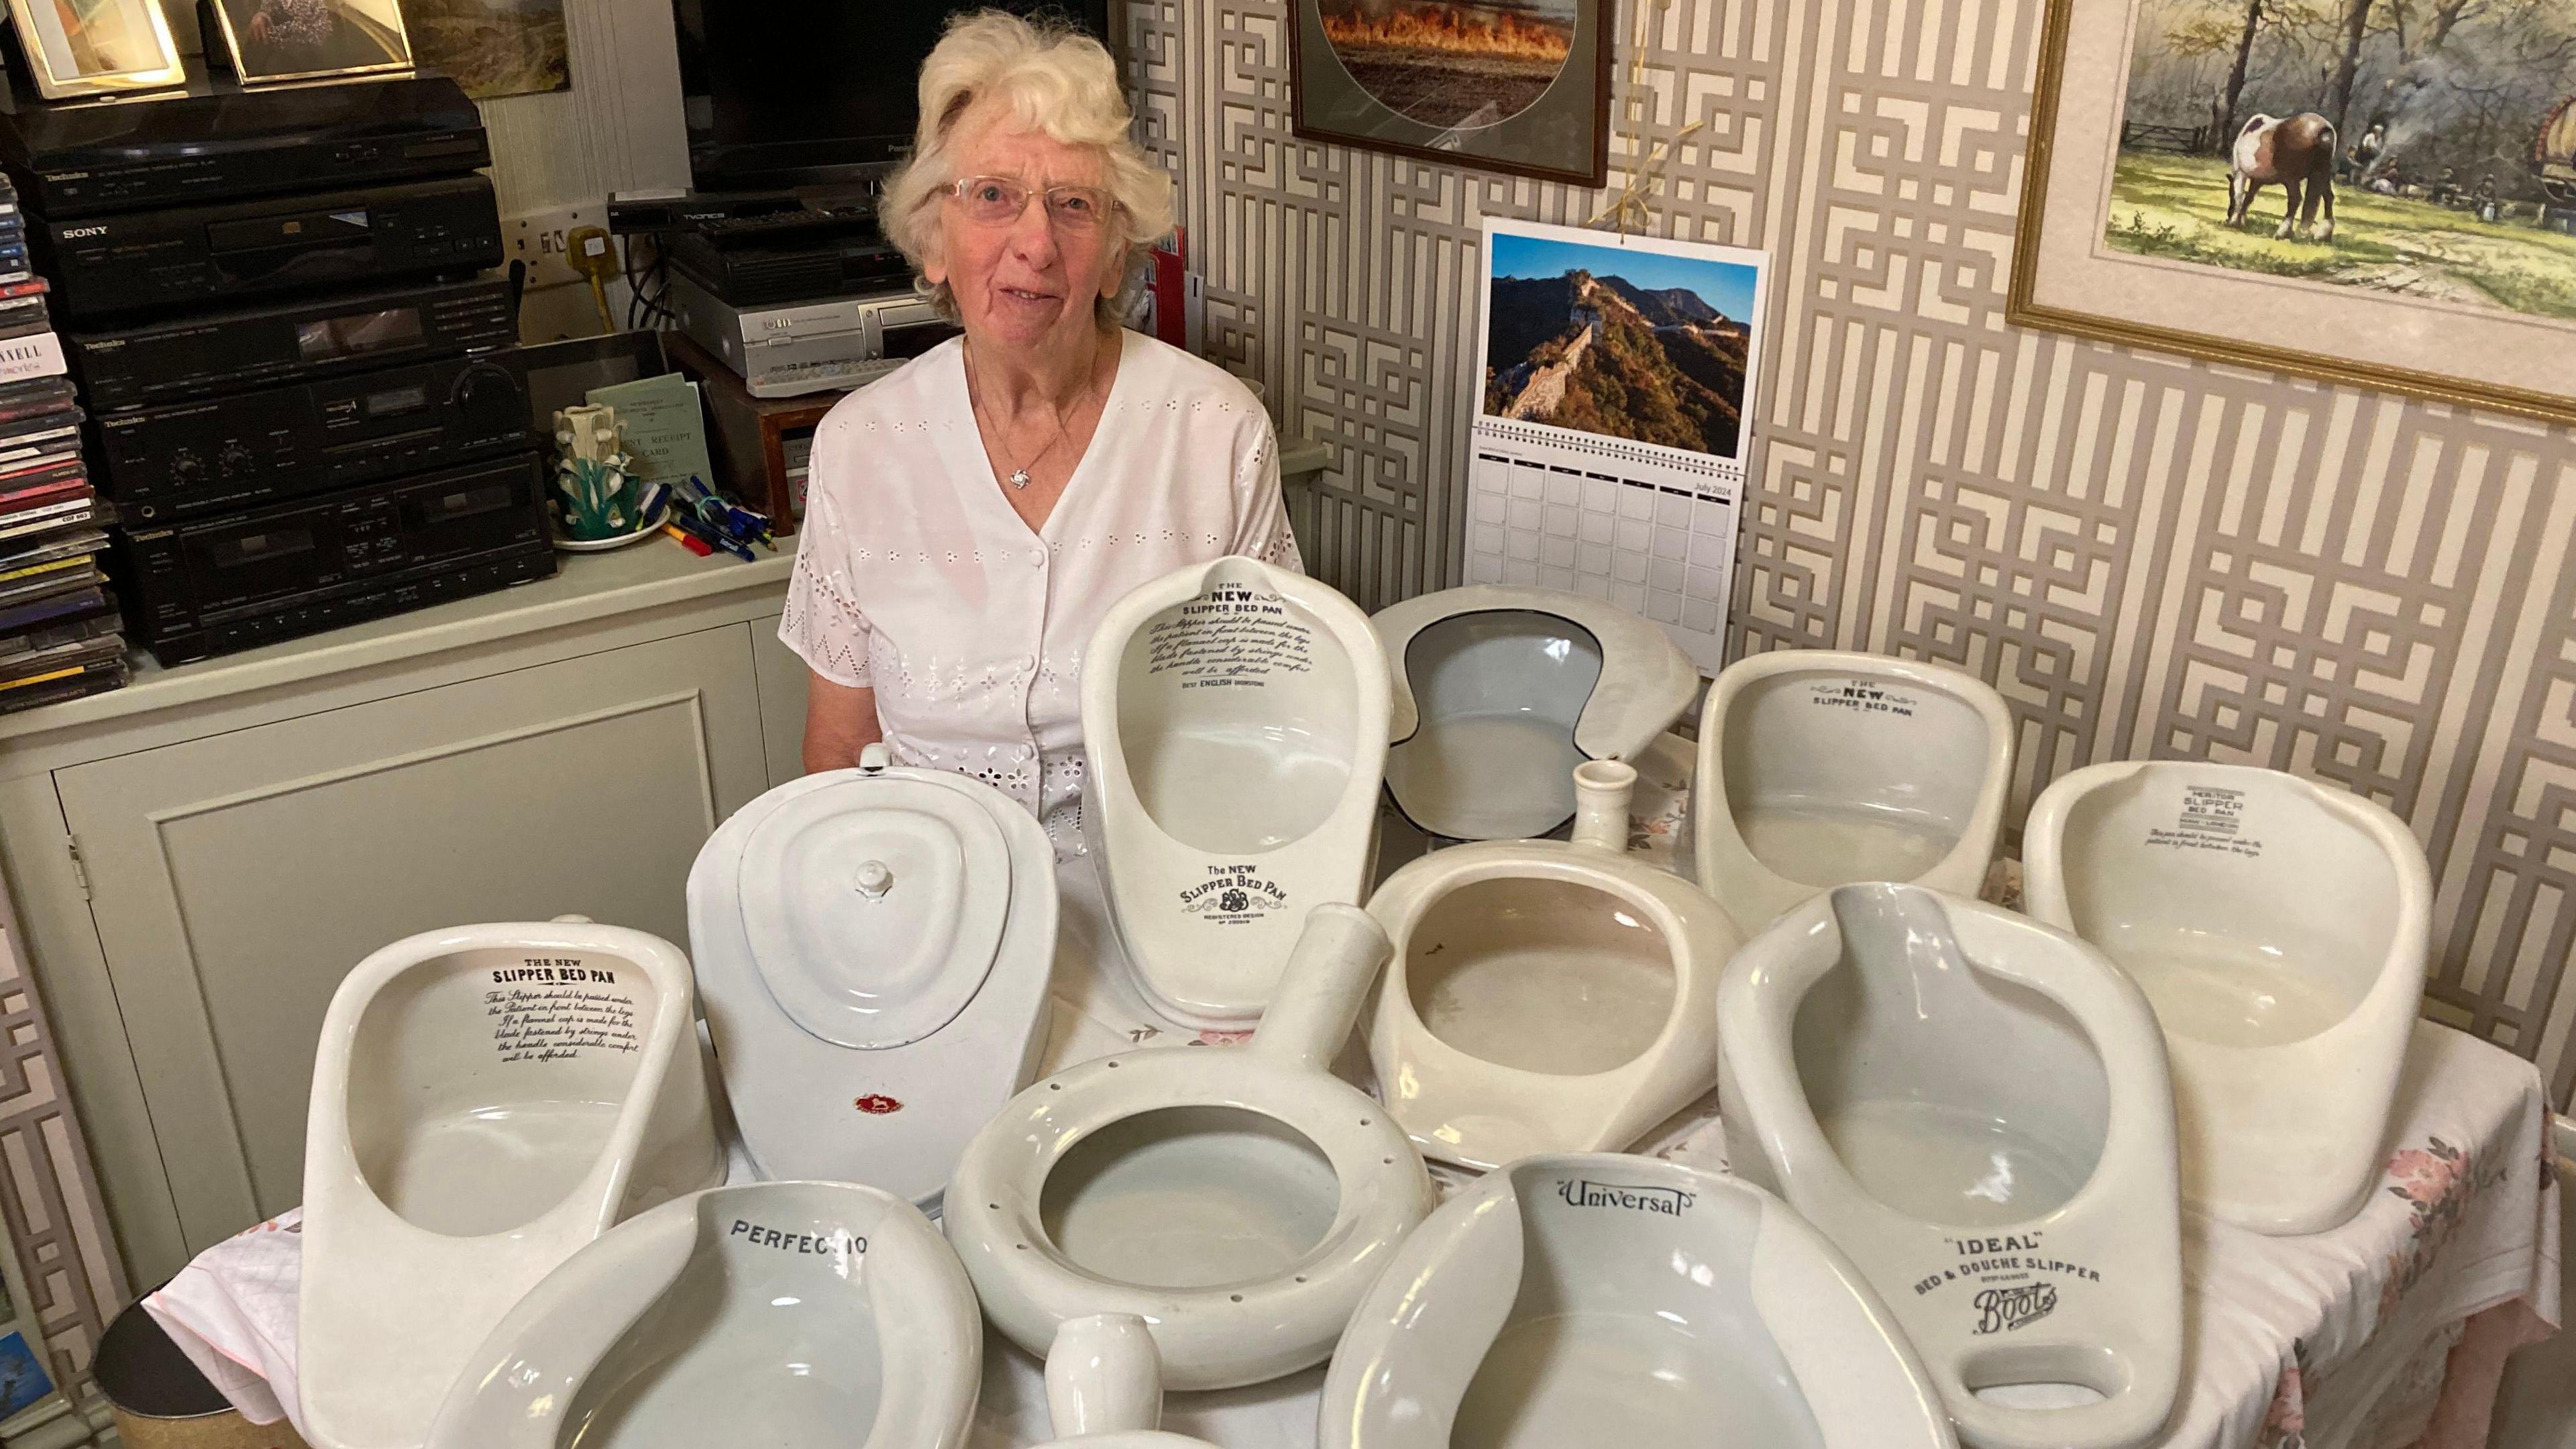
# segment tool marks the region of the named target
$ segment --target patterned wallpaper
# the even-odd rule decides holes
[[[2428,844],[2439,895],[2429,1013],[2544,1063],[2562,1106],[2576,1096],[2576,659],[2576,435],[2536,425],[2010,328],[2003,318],[2041,0],[1667,0],[1654,11],[1643,96],[1627,93],[1640,0],[1621,0],[1616,119],[1636,104],[1650,145],[1700,121],[1669,167],[1653,230],[1771,251],[1775,302],[1734,606],[1736,650],[1832,646],[1937,658],[1990,680],[2012,701],[2021,732],[2015,815],[2057,774],[2101,758],[2198,755],[2274,766],[2334,781],[2392,806]],[[1194,260],[1208,281],[1210,350],[1267,385],[1283,427],[1329,445],[1338,463],[1318,502],[1316,570],[1370,608],[1456,579],[1481,215],[1582,222],[1600,194],[1294,140],[1289,131],[1288,0],[1131,0],[1128,48],[1146,138],[1179,180]],[[1613,167],[1636,153],[1622,120]]]

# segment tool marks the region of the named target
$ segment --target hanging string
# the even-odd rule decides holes
[[[1646,52],[1662,14],[1673,0],[1636,0],[1637,23],[1626,107],[1633,142],[1634,160],[1625,183],[1606,206],[1585,224],[1597,227],[1610,222],[1624,238],[1632,229],[1647,231],[1651,222],[1651,198],[1678,144],[1705,126],[1696,120],[1648,152],[1646,136],[1648,104],[1652,94],[1646,89]]]

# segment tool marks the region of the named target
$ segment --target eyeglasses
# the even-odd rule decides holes
[[[1117,205],[1108,192],[1100,188],[1076,185],[1058,185],[1045,188],[1042,193],[1016,180],[995,176],[975,176],[958,179],[951,189],[969,221],[986,226],[1006,226],[1019,220],[1033,195],[1043,195],[1047,217],[1055,227],[1068,232],[1087,232],[1098,227]]]

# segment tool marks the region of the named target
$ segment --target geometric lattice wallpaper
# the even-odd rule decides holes
[[[1654,12],[1642,95],[1628,93],[1638,0],[1621,0],[1614,167],[1632,157],[1631,105],[1650,146],[1700,122],[1667,167],[1651,231],[1769,250],[1776,265],[1762,408],[1742,531],[1731,653],[1792,646],[1861,648],[1936,659],[1989,679],[2012,703],[2021,733],[2014,817],[2056,775],[2102,758],[2192,756],[2265,764],[2333,781],[2391,806],[2427,844],[2439,893],[2429,1013],[2543,1063],[2562,1108],[2576,1091],[2576,526],[2576,437],[2562,429],[2016,329],[2003,321],[2040,15],[2040,1],[1670,0]],[[1289,132],[1287,0],[1130,0],[1128,48],[1143,134],[1175,176],[1209,301],[1209,352],[1266,384],[1282,426],[1333,450],[1311,567],[1369,608],[1455,580],[1481,216],[1580,223],[1601,194],[1296,140]]]

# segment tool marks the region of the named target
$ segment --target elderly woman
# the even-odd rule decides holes
[[[1172,569],[1233,553],[1299,566],[1281,499],[1274,433],[1256,399],[1223,370],[1118,325],[1152,244],[1170,228],[1169,181],[1129,139],[1130,116],[1111,57],[1095,40],[986,11],[955,21],[922,69],[917,147],[883,194],[883,229],[916,265],[921,285],[965,333],[835,406],[815,435],[808,513],[780,636],[810,667],[804,761],[809,770],[845,767],[881,738],[899,763],[962,771],[1002,789],[1038,815],[1062,859],[1081,853],[1079,679],[1088,638],[1108,606],[1134,587]]]

